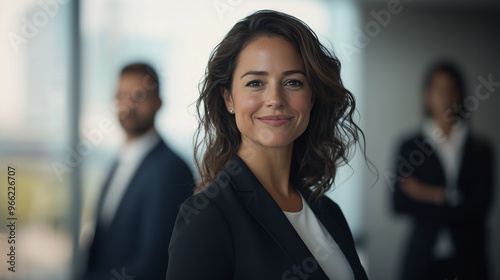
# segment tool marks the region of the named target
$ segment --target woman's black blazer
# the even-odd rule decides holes
[[[169,260],[167,272],[167,280],[190,279],[194,280],[255,279],[263,280],[268,279],[328,279],[302,240],[277,204],[246,165],[236,154],[228,163],[222,173],[209,187],[189,198],[181,205],[169,247]],[[344,217],[338,205],[326,197],[322,197],[319,204],[311,203],[310,207],[338,244],[350,264],[356,279],[367,279],[367,276],[359,260],[352,235]],[[306,200],[310,197],[310,192],[299,190]]]

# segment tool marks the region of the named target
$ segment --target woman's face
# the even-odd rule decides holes
[[[450,111],[454,112],[458,111],[453,107],[460,102],[459,97],[459,93],[454,81],[453,77],[449,74],[445,72],[438,72],[433,75],[430,86],[427,93],[427,104],[432,116],[437,119],[442,119],[449,115]]]
[[[224,90],[222,94],[228,110],[234,109],[236,124],[242,136],[242,142],[251,141],[258,145],[266,147],[287,147],[305,131],[308,125],[311,110],[313,105],[311,89],[305,75],[305,67],[301,56],[292,44],[280,37],[259,37],[253,41],[241,50],[233,77],[231,92]]]

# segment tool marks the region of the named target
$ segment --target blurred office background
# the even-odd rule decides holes
[[[360,254],[371,279],[397,279],[409,226],[409,219],[395,216],[391,211],[390,188],[385,175],[393,171],[396,146],[403,135],[417,128],[423,116],[421,87],[424,71],[435,59],[450,58],[457,62],[465,72],[469,93],[473,95],[479,76],[500,82],[500,40],[497,34],[500,26],[500,6],[496,1],[366,0],[353,1],[245,0],[140,1],[124,0],[86,0],[77,5],[72,0],[0,0],[0,202],[0,225],[6,221],[6,167],[11,164],[18,169],[17,207],[17,254],[16,273],[7,271],[6,254],[7,227],[0,227],[0,279],[71,279],[82,262],[80,251],[87,246],[92,236],[95,206],[104,178],[123,139],[113,103],[118,72],[124,64],[136,61],[147,61],[159,71],[164,105],[157,117],[157,127],[160,133],[192,167],[192,136],[197,125],[193,103],[211,51],[235,22],[258,9],[274,9],[289,13],[303,20],[317,33],[323,43],[334,50],[342,62],[342,74],[347,87],[354,93],[359,104],[359,120],[367,138],[367,154],[378,170],[379,180],[367,167],[358,148],[350,167],[344,167],[340,173],[335,190],[328,195],[342,206],[357,242]],[[469,120],[476,132],[489,138],[494,145],[496,160],[500,163],[500,97],[497,85],[486,100],[480,100]],[[500,179],[497,174],[497,183],[491,215],[489,253],[495,279],[500,279],[500,255]]]

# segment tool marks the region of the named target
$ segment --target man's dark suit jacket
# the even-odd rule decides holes
[[[169,262],[167,272],[167,280],[217,280],[234,279],[241,280],[250,279],[254,280],[279,279],[328,279],[302,240],[277,204],[246,165],[236,154],[228,163],[219,177],[207,188],[186,200],[181,207],[176,222],[169,249]],[[338,244],[353,270],[355,279],[368,279],[361,264],[356,251],[354,241],[347,223],[338,205],[326,197],[322,197],[319,204],[309,204],[314,213],[323,224]],[[307,191],[299,190],[307,201],[311,194]]]
[[[97,223],[94,240],[89,253],[88,269],[83,279],[88,280],[97,280],[122,279],[116,277],[135,276],[136,280],[146,280],[165,279],[165,273],[168,260],[167,250],[170,238],[179,208],[183,201],[192,194],[194,183],[191,171],[185,163],[161,140],[146,156],[131,180],[111,224],[107,228]],[[98,213],[101,211],[103,195],[99,204]],[[111,175],[105,185],[105,190],[110,181]]]
[[[430,279],[428,274],[432,260],[432,251],[439,230],[444,227],[450,230],[455,248],[456,255],[453,263],[459,280],[472,279],[487,279],[486,238],[485,219],[491,203],[493,184],[493,159],[491,147],[484,141],[469,134],[465,141],[457,186],[458,190],[462,192],[463,201],[457,206],[453,207],[447,205],[439,206],[435,204],[419,202],[406,195],[399,187],[399,183],[396,180],[393,196],[393,205],[396,212],[409,214],[413,217],[414,223],[403,266],[402,279],[408,280],[415,279]],[[425,183],[436,186],[444,187],[446,183],[443,166],[427,141],[433,141],[429,139],[424,139],[424,135],[418,135],[403,142],[398,158],[397,171],[399,176],[411,175]],[[423,157],[418,156],[423,153]]]

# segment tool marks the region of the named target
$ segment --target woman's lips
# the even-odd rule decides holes
[[[293,117],[294,116],[288,115],[270,115],[266,116],[257,118],[264,123],[271,126],[281,126],[286,124],[290,122]]]

